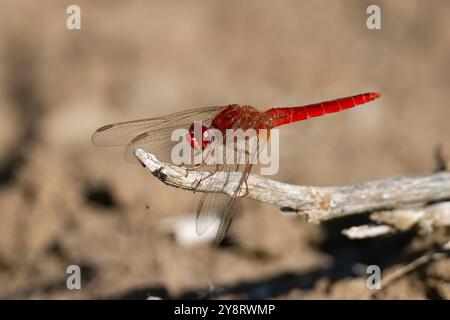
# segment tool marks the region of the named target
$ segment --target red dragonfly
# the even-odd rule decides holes
[[[164,161],[169,160],[170,150],[177,142],[171,140],[171,133],[176,129],[184,128],[188,131],[186,138],[193,150],[201,151],[207,147],[211,140],[203,139],[213,128],[223,133],[225,138],[227,129],[256,129],[271,129],[282,125],[348,109],[371,101],[379,97],[379,93],[372,92],[303,106],[287,107],[275,107],[264,111],[260,111],[252,106],[233,104],[226,106],[208,107],[188,110],[160,117],[109,124],[98,129],[92,136],[93,143],[100,146],[127,146],[126,157],[132,159],[133,151],[138,147],[145,147]],[[223,184],[223,180],[216,178],[215,172],[241,172],[241,176],[231,196],[227,194],[218,192],[207,192],[203,193],[197,209],[196,229],[198,234],[202,234],[208,229],[220,218],[220,223],[216,237],[216,246],[222,241],[231,223],[233,216],[233,209],[241,189],[245,184],[253,164],[247,161],[245,164],[230,163],[217,165],[211,169],[206,169],[212,173],[208,176],[207,190],[216,190],[219,183]],[[194,125],[196,121],[201,121],[201,139],[194,133]],[[204,163],[203,168],[211,168]]]

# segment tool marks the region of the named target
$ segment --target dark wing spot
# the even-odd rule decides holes
[[[109,129],[113,127],[115,125],[111,124],[108,124],[110,125],[106,125],[96,130],[96,132],[101,132]]]
[[[131,140],[131,143],[135,143],[143,139],[148,136],[148,132],[145,132],[137,136]]]

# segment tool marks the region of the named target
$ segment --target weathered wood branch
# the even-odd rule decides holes
[[[343,234],[352,239],[358,239],[378,236],[399,231],[406,231],[417,225],[423,233],[431,233],[436,227],[450,227],[450,201],[443,201],[433,204],[427,205],[422,207],[407,209],[400,209],[381,211],[376,211],[370,215],[371,220],[379,224],[376,225],[364,225],[356,226],[343,230]]]
[[[278,206],[283,210],[293,211],[307,216],[309,221],[318,223],[326,220],[349,215],[367,212],[381,212],[376,221],[390,224],[397,228],[388,215],[395,211],[400,215],[413,219],[418,216],[429,219],[434,210],[439,213],[444,221],[448,221],[450,213],[450,204],[446,202],[438,207],[422,208],[432,203],[450,200],[450,172],[445,171],[426,175],[404,176],[344,186],[318,187],[308,186],[299,186],[276,181],[256,175],[250,175],[247,182],[247,187],[240,195]],[[135,155],[137,159],[165,184],[197,192],[223,192],[232,194],[241,173],[228,173],[220,172],[215,174],[215,178],[222,182],[213,190],[207,189],[208,179],[208,172],[201,172],[189,170],[185,168],[160,162],[155,156],[141,149],[135,149]],[[376,234],[382,232],[388,232],[388,228],[367,231]]]

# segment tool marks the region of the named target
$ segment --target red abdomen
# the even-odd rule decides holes
[[[380,93],[371,93],[366,93],[348,97],[333,100],[309,105],[293,107],[281,107],[269,109],[263,113],[272,117],[271,121],[271,127],[274,127],[298,121],[305,120],[309,118],[336,112],[354,107],[371,101],[381,96]]]

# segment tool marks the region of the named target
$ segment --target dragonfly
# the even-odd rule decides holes
[[[265,129],[269,132],[276,127],[352,108],[373,101],[381,96],[376,91],[346,97],[302,106],[280,107],[273,107],[262,111],[252,106],[237,104],[191,109],[163,116],[145,119],[108,124],[96,130],[92,136],[92,142],[99,146],[126,146],[125,157],[130,160],[134,159],[133,152],[136,148],[143,148],[152,152],[162,161],[170,161],[170,151],[177,142],[171,139],[172,132],[177,129],[185,129],[187,133],[185,139],[193,150],[200,152],[207,148],[214,141],[211,137],[213,129],[223,133],[224,140],[229,129],[256,130]],[[196,211],[196,230],[199,235],[203,234],[215,223],[219,223],[214,244],[219,245],[224,238],[233,220],[235,204],[245,185],[254,164],[248,160],[242,164],[236,162],[217,164],[213,166],[202,163],[194,167],[184,166],[192,170],[204,170],[210,172],[207,178],[205,192],[203,192]],[[219,178],[218,172],[227,173],[240,173],[238,180],[234,185],[232,192],[212,192],[224,187],[223,178]],[[194,131],[194,122],[201,122],[201,137]],[[239,153],[243,149],[234,149]],[[225,149],[224,154],[230,150]]]

